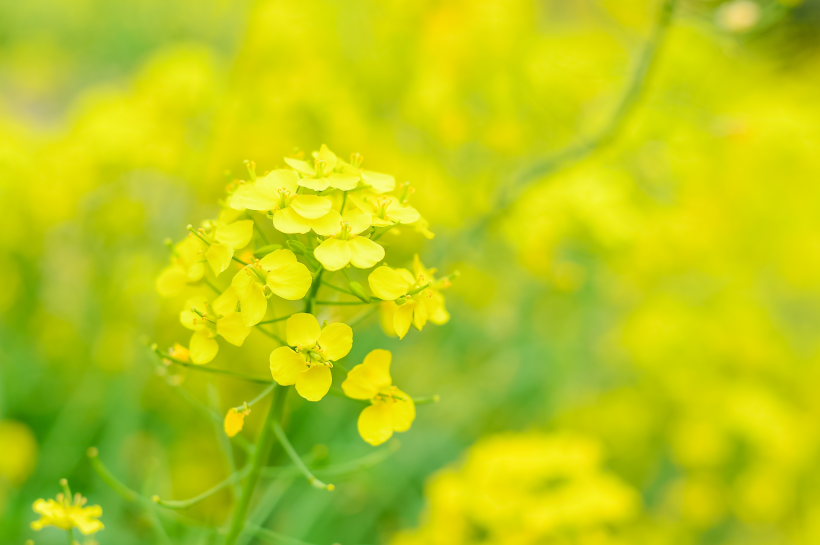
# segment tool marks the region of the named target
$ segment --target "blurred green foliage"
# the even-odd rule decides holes
[[[178,320],[179,301],[160,302],[153,279],[167,261],[166,237],[181,238],[186,225],[214,215],[225,186],[249,158],[269,170],[295,145],[310,152],[324,142],[339,153],[361,152],[369,168],[394,173],[418,188],[415,205],[429,221],[436,239],[411,238],[396,250],[462,275],[447,294],[451,323],[387,340],[372,321],[348,358],[357,363],[372,345],[393,350],[395,379],[407,392],[441,395],[441,403],[423,407],[397,453],[372,468],[337,479],[332,495],[286,476],[267,489],[252,521],[280,533],[316,544],[388,542],[398,530],[421,526],[394,539],[435,544],[443,480],[456,473],[468,504],[476,461],[461,467],[464,451],[483,437],[510,431],[573,437],[600,450],[600,466],[641,499],[616,518],[578,519],[510,541],[499,519],[450,503],[467,530],[440,543],[594,543],[813,544],[820,541],[818,448],[820,285],[820,100],[820,6],[815,2],[682,0],[642,100],[611,145],[530,183],[514,203],[501,198],[523,169],[541,157],[589,139],[609,122],[650,33],[660,3],[648,0],[325,1],[321,0],[189,1],[28,0],[0,5],[0,542],[62,543],[65,536],[29,530],[34,499],[54,496],[62,476],[104,511],[100,543],[156,543],[150,511],[121,499],[93,473],[84,451],[94,444],[108,467],[135,491],[180,499],[194,496],[227,476],[218,430],[196,403],[223,411],[257,395],[259,386],[192,373],[178,386],[158,374],[146,340],[169,346],[188,337]],[[356,404],[330,397],[315,406],[292,398],[288,427],[295,449],[321,463],[345,462],[373,452],[355,433]],[[270,345],[250,336],[245,360],[226,347],[217,357],[217,365],[264,374]],[[201,525],[220,525],[231,500],[227,490],[184,513]],[[489,438],[467,458],[491,456],[500,440]],[[426,509],[423,483],[447,464],[456,464],[431,482]],[[173,542],[209,543],[204,530]],[[253,438],[261,422],[255,410],[244,431]],[[479,482],[477,497],[494,490]]]

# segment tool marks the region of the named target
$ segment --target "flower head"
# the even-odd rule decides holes
[[[343,217],[333,210],[328,216],[332,216],[332,220],[328,219],[325,226],[316,233],[328,237],[314,251],[315,258],[328,270],[333,271],[340,270],[349,264],[364,269],[372,267],[384,258],[385,253],[383,247],[368,238],[359,235],[371,226],[371,215],[354,208],[345,211]]]
[[[411,324],[420,331],[428,320],[439,325],[446,323],[450,318],[444,304],[444,299],[439,290],[449,286],[449,280],[436,280],[433,276],[435,269],[426,270],[417,255],[414,256],[413,273],[405,269],[395,269],[385,266],[378,267],[369,275],[368,280],[371,289],[376,296],[392,303],[384,303],[381,311],[393,316],[388,322],[392,324],[395,333],[401,338],[405,336]]]
[[[240,410],[236,408],[231,408],[226,415],[224,422],[224,431],[228,437],[233,437],[241,431],[244,425],[244,419],[251,411],[248,409]]]
[[[314,158],[313,164],[297,159],[285,158],[286,163],[300,173],[302,177],[298,180],[298,185],[317,191],[324,191],[330,187],[344,191],[353,190],[358,184],[360,177],[358,170],[341,161],[337,157],[326,145],[322,145],[321,149],[313,154]]]
[[[40,519],[31,523],[31,528],[38,531],[47,526],[53,526],[65,530],[76,528],[84,535],[90,535],[104,529],[103,523],[97,519],[102,515],[102,508],[98,505],[84,507],[87,500],[78,493],[72,497],[65,478],[61,482],[65,492],[57,494],[56,499],[38,499],[33,504],[34,512],[41,515]]]
[[[221,336],[228,342],[236,346],[241,346],[252,329],[244,323],[240,314],[236,309],[238,299],[232,287],[228,289],[210,305],[205,296],[199,296],[189,299],[180,315],[180,320],[183,326],[194,331],[190,341],[188,351],[181,353],[183,361],[189,359],[195,364],[205,364],[211,361],[217,354],[219,346],[214,337]]]
[[[357,194],[351,194],[351,200],[363,211],[371,215],[371,225],[376,226],[388,226],[396,224],[412,224],[420,219],[420,215],[417,210],[411,206],[402,203],[396,196],[380,195],[370,189]]]
[[[299,300],[306,294],[312,283],[312,276],[305,265],[297,261],[295,254],[291,250],[281,249],[271,253],[240,270],[234,277],[232,281],[232,286],[238,297],[241,309],[241,315],[245,325],[252,326],[260,322],[267,311],[267,298],[273,293],[286,300]]]
[[[280,169],[272,172],[254,182],[240,185],[229,199],[229,206],[235,209],[244,210],[273,211],[273,224],[278,231],[289,234],[309,232],[323,216],[327,215],[333,205],[330,199],[316,195],[303,195],[298,193],[300,179],[298,174],[292,170]]]
[[[348,354],[352,346],[352,329],[347,324],[337,323],[328,325],[322,329],[313,315],[305,313],[298,313],[287,319],[286,326],[286,340],[290,347],[284,346],[272,351],[270,358],[270,367],[273,379],[279,384],[285,386],[295,384],[297,392],[308,401],[320,401],[329,390],[332,382],[331,368],[333,361],[337,361]]]
[[[209,223],[210,231],[209,237],[211,242],[205,253],[205,257],[216,276],[228,268],[235,251],[245,247],[250,243],[253,235],[253,220],[237,220],[241,213],[231,209],[226,209],[221,212],[218,220],[214,223]]]
[[[415,406],[412,398],[394,386],[389,371],[392,355],[388,350],[377,349],[370,352],[365,358],[363,363],[356,366],[351,370],[341,387],[347,396],[356,399],[370,400],[371,405],[362,411],[358,420],[358,429],[362,438],[371,445],[376,446],[388,440],[394,432],[403,432],[409,429],[415,417]]]

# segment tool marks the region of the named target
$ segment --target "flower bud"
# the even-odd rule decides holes
[[[301,255],[305,255],[307,252],[305,245],[301,242],[297,240],[288,240],[286,244],[287,244],[288,248],[292,250],[296,254]]]
[[[361,284],[355,281],[351,281],[348,285],[351,292],[358,298],[362,301],[366,303],[370,303],[372,298],[366,293]]]

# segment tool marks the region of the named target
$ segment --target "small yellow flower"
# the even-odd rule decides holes
[[[446,323],[450,318],[444,304],[444,298],[438,290],[449,286],[449,280],[436,281],[433,275],[435,269],[427,270],[416,254],[414,258],[413,273],[405,269],[395,269],[385,266],[378,267],[369,275],[368,280],[371,290],[377,297],[394,303],[381,305],[382,312],[392,314],[392,325],[395,332],[401,339],[405,336],[411,324],[420,331],[428,320],[438,325]],[[398,305],[395,301],[403,303]]]
[[[194,331],[189,344],[188,355],[194,364],[205,364],[211,361],[217,354],[219,346],[214,337],[221,336],[228,342],[240,347],[252,329],[244,323],[240,314],[236,309],[238,299],[233,289],[229,288],[210,305],[205,296],[199,296],[189,299],[180,315],[180,320],[183,326]]]
[[[358,235],[368,229],[371,224],[371,215],[354,208],[347,210],[342,217],[335,210],[328,214],[334,218],[327,221],[327,225],[317,230],[318,234],[328,237],[313,251],[317,260],[329,271],[337,271],[350,264],[356,267],[364,269],[372,267],[384,258],[385,252],[381,246],[368,238]]]
[[[267,311],[267,299],[272,293],[286,300],[297,300],[303,298],[312,284],[312,278],[311,274],[305,265],[297,261],[295,254],[291,250],[281,249],[273,252],[245,267],[236,274],[232,281],[232,286],[239,299],[242,319],[246,325],[252,326],[260,322]]]
[[[280,347],[272,352],[270,358],[270,367],[273,379],[282,386],[295,384],[297,392],[304,398],[310,401],[320,401],[329,390],[332,382],[331,370],[332,362],[347,356],[352,346],[353,331],[348,325],[340,323],[329,324],[322,330],[313,314],[299,313],[288,318],[286,325],[286,338],[288,345],[296,348]]]
[[[370,214],[372,218],[371,225],[376,226],[388,226],[396,224],[412,224],[420,219],[420,214],[411,206],[402,204],[397,197],[386,196],[377,194],[371,190],[366,190],[356,194],[351,194],[351,200],[364,212]]]
[[[298,195],[299,176],[295,171],[280,169],[271,172],[263,178],[258,178],[255,182],[240,185],[227,202],[233,208],[239,210],[273,211],[273,225],[280,232],[289,234],[309,232],[331,210],[332,202],[328,198],[315,195]]]
[[[103,523],[96,519],[102,516],[102,508],[98,505],[83,507],[88,501],[79,494],[74,495],[73,502],[70,494],[59,493],[56,497],[56,501],[52,499],[45,500],[41,499],[36,500],[33,505],[34,512],[41,515],[40,519],[31,523],[31,528],[38,531],[47,526],[53,526],[65,530],[76,528],[84,535],[90,535],[104,529]],[[67,484],[64,479],[61,483],[67,490]]]
[[[231,408],[226,415],[224,422],[224,430],[228,437],[233,437],[241,431],[244,425],[244,419],[251,412],[250,409],[241,410],[237,410],[237,408]]]
[[[306,161],[290,158],[285,158],[285,162],[301,174],[302,178],[298,180],[298,185],[317,191],[324,191],[330,187],[344,191],[353,190],[358,184],[360,176],[356,169],[339,160],[335,154],[328,149],[326,145],[322,145],[320,151],[314,153],[314,162],[313,167]]]
[[[188,235],[185,239],[174,247],[170,265],[162,271],[156,281],[156,287],[159,294],[164,297],[171,297],[178,294],[187,284],[201,280],[205,273],[207,262],[204,255],[208,245],[192,234]]]
[[[371,405],[362,411],[358,420],[358,429],[361,436],[367,443],[376,446],[386,442],[396,432],[403,432],[409,429],[415,417],[415,406],[412,398],[394,386],[389,372],[392,356],[388,350],[377,349],[370,352],[365,358],[363,363],[354,367],[349,373],[341,388],[349,398],[371,400]]]
[[[205,257],[216,276],[228,268],[235,251],[243,248],[249,244],[253,235],[253,220],[236,220],[242,213],[235,210],[227,209],[221,212],[218,220],[214,223],[207,224],[211,229],[211,244],[205,252]]]

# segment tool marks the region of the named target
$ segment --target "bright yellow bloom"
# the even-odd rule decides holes
[[[420,219],[420,214],[411,206],[402,204],[398,198],[389,196],[380,195],[370,190],[359,192],[350,195],[351,200],[363,211],[371,215],[371,225],[376,226],[388,226],[396,224],[412,224]]]
[[[356,169],[363,181],[373,192],[381,194],[390,192],[394,190],[396,186],[395,178],[391,175],[380,173],[359,168],[364,159],[360,154],[356,153],[351,156],[352,168]]]
[[[392,314],[392,325],[395,332],[401,339],[405,336],[411,324],[420,331],[428,320],[438,325],[446,323],[450,318],[444,304],[444,298],[438,290],[449,286],[449,280],[436,281],[433,275],[436,269],[426,270],[417,255],[414,256],[413,273],[405,269],[395,269],[385,266],[378,267],[369,275],[368,282],[375,296],[394,303],[381,305],[382,312]]]
[[[288,345],[296,348],[280,347],[272,352],[270,358],[270,367],[273,379],[282,386],[295,384],[297,392],[308,401],[318,401],[324,397],[330,388],[332,381],[331,371],[332,363],[346,356],[352,347],[353,330],[347,325],[342,323],[329,324],[322,330],[313,314],[299,313],[288,318],[286,325],[286,338]]]
[[[206,260],[204,254],[207,249],[207,245],[193,234],[189,234],[185,239],[174,247],[171,259],[171,265],[162,271],[156,281],[156,287],[159,294],[164,297],[171,297],[178,294],[188,284],[201,280],[205,273]]]
[[[232,286],[238,296],[241,309],[241,315],[245,325],[252,326],[260,322],[267,311],[267,299],[271,293],[287,300],[297,300],[304,297],[312,283],[312,276],[305,265],[297,261],[295,254],[287,248],[275,251],[247,266],[237,273],[232,280]]]
[[[334,211],[327,215],[333,216],[333,221],[327,220],[327,228],[317,229],[318,234],[329,237],[322,242],[314,251],[314,256],[328,271],[337,271],[350,264],[356,267],[365,269],[372,267],[384,258],[384,249],[377,243],[369,239],[358,235],[368,229],[371,224],[371,215],[354,208],[345,211],[343,217]]]
[[[251,412],[250,409],[238,410],[235,408],[231,408],[226,415],[224,422],[224,430],[228,437],[233,437],[241,431],[244,425],[244,419]]]
[[[320,151],[314,153],[314,162],[313,167],[306,161],[290,158],[285,158],[285,162],[301,174],[302,178],[298,180],[298,185],[317,191],[324,191],[330,187],[344,191],[353,190],[358,184],[360,177],[358,170],[339,160],[335,154],[328,149],[326,145],[322,145]]]
[[[309,232],[316,225],[322,225],[321,219],[330,211],[332,204],[328,198],[315,195],[298,195],[299,176],[295,171],[281,169],[273,171],[252,183],[240,185],[228,201],[231,208],[265,211],[273,211],[273,225],[280,232],[289,234]]]
[[[385,442],[396,432],[403,432],[409,429],[415,417],[415,406],[412,398],[394,386],[389,371],[392,355],[388,350],[377,349],[370,352],[365,358],[363,363],[354,367],[348,374],[347,379],[342,383],[342,388],[347,396],[354,399],[371,400],[371,405],[362,411],[358,420],[358,429],[362,438],[371,445],[376,446]]]
[[[98,505],[83,507],[88,501],[79,494],[75,494],[73,500],[61,492],[56,497],[56,501],[52,499],[45,500],[39,499],[34,502],[33,509],[37,514],[41,515],[40,519],[31,523],[31,528],[38,531],[47,526],[53,526],[65,530],[76,528],[84,535],[89,535],[104,529],[104,524],[96,518],[102,516],[102,508]]]
[[[233,289],[229,288],[226,292],[216,299],[212,307],[205,296],[198,296],[188,300],[185,307],[180,316],[180,320],[183,326],[194,331],[190,341],[188,354],[192,363],[197,364],[205,364],[211,361],[217,354],[219,346],[215,339],[217,335],[221,336],[228,342],[236,346],[241,346],[252,328],[244,324],[240,313],[236,311],[238,299]]]
[[[235,251],[245,247],[250,243],[253,235],[253,220],[248,219],[236,221],[241,213],[234,210],[223,210],[215,224],[209,224],[212,228],[211,243],[205,253],[206,258],[216,276],[228,268]]]

